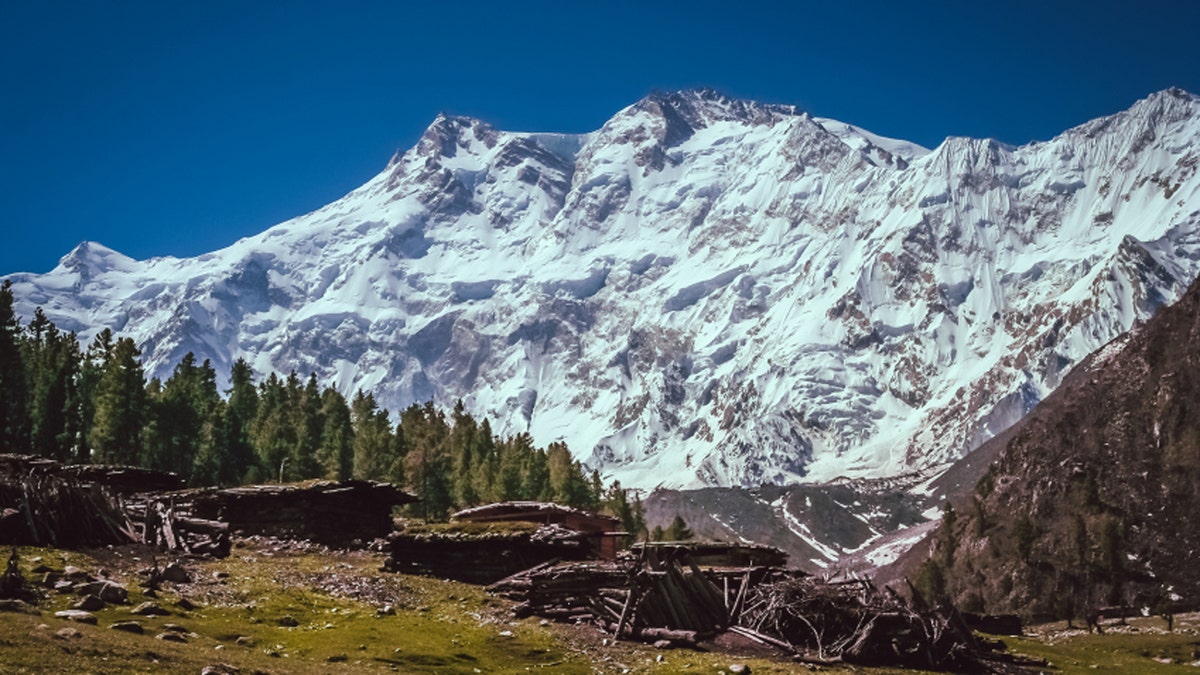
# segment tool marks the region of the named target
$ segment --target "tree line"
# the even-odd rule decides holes
[[[68,463],[122,464],[176,473],[193,486],[226,486],[259,482],[358,478],[393,482],[421,496],[412,514],[439,520],[456,509],[493,501],[545,500],[588,509],[606,508],[621,518],[627,531],[646,537],[640,501],[615,484],[605,491],[597,471],[588,472],[561,441],[537,448],[528,432],[500,438],[486,419],[476,420],[459,401],[448,414],[430,402],[408,406],[394,422],[370,392],[358,391],[349,401],[333,387],[321,387],[315,376],[269,374],[257,383],[249,363],[239,358],[231,367],[228,390],[220,392],[214,367],[188,353],[165,380],[146,378],[134,340],[102,330],[85,350],[74,333],[60,331],[39,307],[26,327],[14,313],[10,281],[0,286],[0,451],[37,455]]]

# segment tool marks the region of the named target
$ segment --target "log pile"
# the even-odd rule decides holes
[[[794,571],[775,567],[701,568],[685,556],[665,560],[629,559],[618,562],[599,561],[540,565],[492,584],[488,590],[518,602],[515,612],[520,616],[535,615],[554,620],[595,623],[618,638],[691,646],[725,630],[778,649],[798,660],[822,664],[887,665],[950,671],[978,670],[995,658],[989,644],[977,639],[952,607],[925,608],[921,601],[909,602],[889,589],[879,590],[867,581],[828,582]]]
[[[549,561],[586,559],[592,554],[587,534],[554,524],[538,526],[526,523],[490,523],[486,524],[455,524],[439,527],[407,528],[388,535],[390,556],[385,566],[388,570],[486,584]]]
[[[621,638],[649,641],[667,640],[679,644],[693,644],[727,628],[745,601],[749,587],[766,579],[796,578],[804,573],[770,568],[716,568],[703,570],[685,556],[662,560],[628,559],[617,562],[600,561],[542,565],[504,579],[490,586],[488,590],[519,602],[516,611],[519,615],[537,615],[548,619],[593,622]]]
[[[126,511],[134,523],[140,541],[151,546],[158,546],[173,552],[196,554],[222,558],[228,556],[231,548],[229,524],[221,521],[196,517],[193,513],[194,505],[187,497],[189,493],[184,492],[177,495],[140,495],[129,499],[126,503]]]
[[[50,473],[32,472],[20,477],[11,477],[0,483],[0,543],[59,547],[64,548],[132,543],[138,540],[135,530],[121,506],[120,500],[99,485],[82,483]]]

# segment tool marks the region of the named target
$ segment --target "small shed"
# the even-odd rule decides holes
[[[393,530],[392,507],[419,501],[417,497],[391,484],[364,480],[329,481],[313,480],[300,483],[246,486],[215,490],[198,491],[191,494],[191,513],[194,517],[228,523],[234,533],[306,539],[333,546],[346,545],[358,540],[363,542],[387,536]]]
[[[480,523],[503,522],[524,522],[545,525],[556,525],[582,533],[586,537],[591,551],[597,557],[605,559],[615,558],[627,534],[620,530],[620,521],[616,518],[554,503],[531,501],[510,501],[484,505],[463,510],[452,515],[452,521]]]

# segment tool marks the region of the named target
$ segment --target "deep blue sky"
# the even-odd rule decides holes
[[[933,147],[948,135],[990,136],[1014,144],[1046,139],[1073,125],[1126,108],[1139,98],[1172,85],[1200,93],[1200,3],[1189,0],[944,2],[923,1],[727,2],[456,2],[415,9],[406,2],[130,2],[7,0],[0,15],[0,271],[45,272],[82,239],[98,241],[134,257],[189,256],[212,250],[336,199],[380,171],[394,150],[411,146],[438,111],[472,115],[509,130],[587,132],[649,92],[707,85],[735,96],[791,105]]]

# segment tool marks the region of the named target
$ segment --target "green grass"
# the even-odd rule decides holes
[[[1118,673],[1134,675],[1143,674],[1149,675],[1186,672],[1200,673],[1200,668],[1189,665],[1200,659],[1200,614],[1177,617],[1174,633],[1165,633],[1166,622],[1158,618],[1130,619],[1128,628],[1109,624],[1104,635],[1084,633],[1080,631],[1066,631],[1063,623],[1033,628],[1035,635],[1021,638],[1004,638],[1010,650],[1049,661],[1054,669],[1063,673]],[[1162,659],[1168,659],[1173,663],[1163,663]]]
[[[660,651],[644,645],[608,642],[594,629],[513,619],[508,601],[488,596],[479,586],[378,571],[383,557],[366,553],[299,554],[237,547],[227,560],[186,561],[196,582],[176,588],[168,583],[154,600],[173,612],[169,617],[134,617],[129,608],[145,600],[135,569],[149,565],[149,553],[132,551],[76,553],[41,549],[22,549],[22,569],[28,571],[35,556],[57,570],[69,563],[93,573],[104,567],[130,590],[130,604],[97,611],[98,626],[73,623],[52,616],[78,599],[73,595],[48,595],[39,607],[40,616],[0,612],[0,664],[4,673],[76,672],[80,673],[199,672],[204,666],[225,662],[244,672],[303,673],[387,672],[457,674],[492,673],[696,672],[714,674],[736,662],[750,664],[754,673],[794,673],[793,665],[770,660],[684,650]],[[155,639],[167,624],[177,624],[190,631],[187,645]],[[147,633],[138,635],[108,629],[113,622],[131,619],[142,621]],[[198,604],[194,611],[183,611],[174,604],[183,595]],[[56,633],[65,626],[77,629],[81,637],[61,638]],[[289,628],[278,623],[287,615],[298,624]],[[392,605],[396,614],[378,614],[384,605]]]
[[[103,568],[130,590],[130,604],[97,611],[99,626],[72,623],[53,616],[54,611],[68,608],[76,596],[48,594],[39,607],[41,615],[0,612],[0,671],[7,673],[198,673],[204,666],[225,662],[247,673],[344,673],[381,672],[461,674],[488,673],[719,673],[733,663],[745,663],[758,675],[794,673],[805,669],[784,660],[687,650],[660,650],[634,643],[613,643],[595,629],[511,618],[511,602],[489,596],[479,586],[379,571],[383,556],[370,553],[299,553],[259,546],[237,546],[229,559],[185,561],[195,576],[193,583],[177,587],[167,584],[155,600],[173,612],[165,617],[133,617],[128,610],[145,599],[136,570],[150,565],[150,552],[130,549],[70,552],[23,548],[20,562],[27,575],[35,557],[56,570],[69,563],[93,573]],[[1105,636],[1063,632],[1060,626],[1039,627],[1032,636],[1005,639],[1013,651],[1050,661],[1053,670],[1065,673],[1200,673],[1191,663],[1200,644],[1200,615],[1178,618],[1175,633],[1165,634],[1162,619],[1131,620],[1135,633],[1111,628]],[[155,639],[171,623],[190,631],[186,645]],[[131,619],[142,621],[147,633],[139,635],[110,630],[111,623]],[[857,668],[852,670],[824,669],[820,672],[897,673],[914,671]],[[182,595],[198,605],[188,612],[174,605]],[[80,637],[62,638],[56,633],[65,626],[79,630]],[[295,620],[295,627],[279,625],[285,616]],[[1163,664],[1153,659],[1172,658],[1175,664]],[[395,614],[378,613],[389,604]]]

